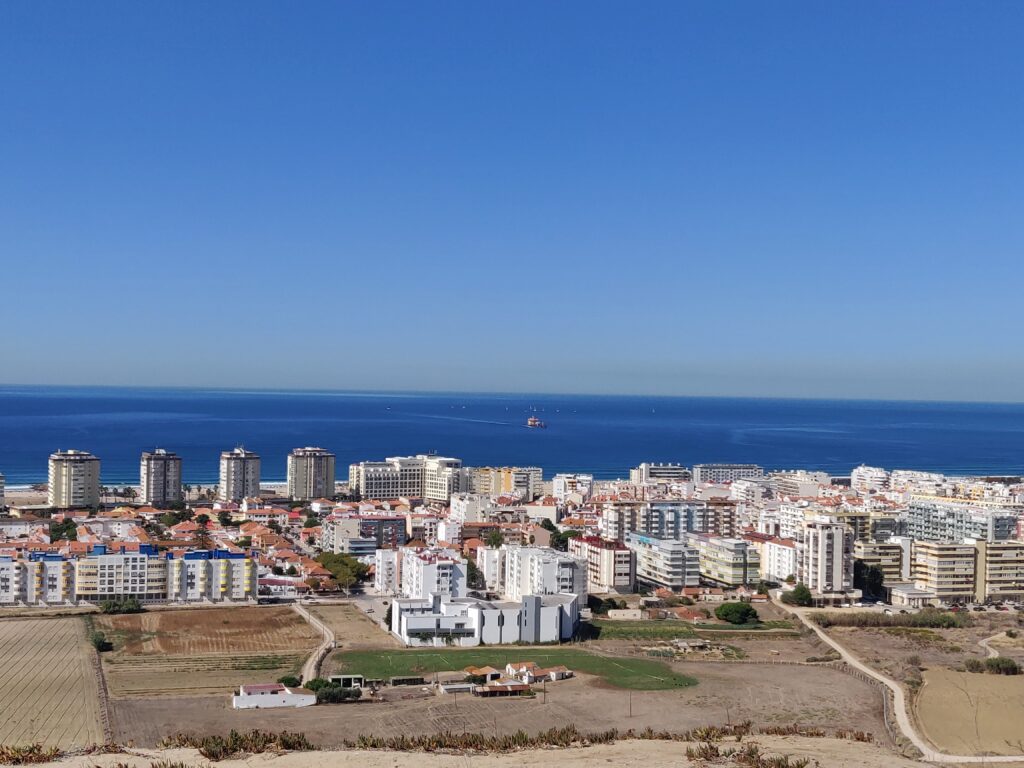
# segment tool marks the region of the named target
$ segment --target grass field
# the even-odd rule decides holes
[[[386,679],[394,676],[421,675],[427,677],[436,672],[460,671],[469,666],[491,666],[502,669],[508,662],[533,661],[543,666],[563,665],[575,671],[599,677],[612,686],[637,690],[662,690],[695,685],[697,681],[693,678],[675,673],[664,663],[648,659],[605,657],[575,649],[499,647],[469,649],[370,651],[336,651],[330,658],[330,668],[376,679]]]
[[[103,654],[104,667],[111,697],[212,694],[226,694],[240,684],[273,681],[286,674],[296,674],[318,641],[318,636],[301,617],[287,607],[236,607],[213,609],[149,612],[138,614],[89,617],[96,630],[103,631],[114,646],[114,651]]]
[[[0,623],[0,744],[22,744],[33,742],[64,748],[102,743],[104,736],[100,720],[98,689],[91,658],[94,651],[87,641],[82,620],[77,618],[35,620],[5,620]]]

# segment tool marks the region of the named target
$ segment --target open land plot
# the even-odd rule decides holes
[[[104,669],[111,697],[131,696],[224,694],[244,683],[272,681],[285,674],[296,674],[319,641],[319,635],[300,617],[288,607],[229,607],[213,609],[151,612],[113,616],[96,616],[92,620],[96,629],[105,632],[115,649],[103,655]]]
[[[75,618],[0,621],[0,744],[21,744],[33,742],[64,748],[103,743],[104,735],[101,723],[98,686],[92,660],[93,650],[87,639],[83,620]]]
[[[546,693],[523,699],[480,699],[470,696],[438,696],[422,694],[418,687],[392,689],[409,697],[377,702],[320,706],[302,709],[231,710],[229,697],[131,699],[114,701],[115,738],[154,747],[161,738],[180,731],[223,735],[233,728],[300,731],[321,746],[334,746],[363,734],[390,736],[433,733],[441,730],[489,733],[535,732],[571,724],[585,731],[642,729],[646,727],[677,732],[704,725],[750,720],[759,725],[799,724],[827,729],[846,728],[871,732],[880,743],[886,739],[879,689],[834,669],[710,662],[697,664],[671,664],[679,674],[699,677],[699,685],[643,692],[612,687],[597,677],[583,674],[573,679],[548,684]],[[527,649],[518,649],[522,658],[538,657]]]
[[[582,650],[545,647],[516,647],[379,651],[337,651],[330,656],[326,668],[334,672],[360,674],[369,679],[385,679],[416,675],[429,677],[435,673],[458,672],[469,666],[488,666],[503,668],[508,662],[531,661],[545,667],[563,665],[575,671],[595,676],[616,687],[640,690],[660,690],[697,684],[695,679],[675,672],[662,662],[644,658],[627,658],[597,655]]]
[[[1024,677],[970,673],[941,668],[924,671],[924,684],[915,700],[915,714],[925,736],[939,749],[956,754],[975,754],[1024,755],[1024,734],[1021,729],[1024,718]]]
[[[338,647],[354,650],[401,647],[399,641],[380,627],[362,611],[352,604],[309,606],[310,613],[320,620],[334,632]]]

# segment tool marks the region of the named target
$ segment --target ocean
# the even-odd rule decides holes
[[[217,480],[219,452],[241,444],[261,455],[264,481],[284,480],[287,454],[294,446],[321,446],[337,453],[339,478],[346,477],[348,463],[425,452],[459,457],[468,465],[537,465],[549,476],[561,471],[590,472],[601,479],[628,476],[628,469],[644,461],[757,463],[769,468],[812,468],[842,474],[859,464],[970,474],[1018,474],[1024,470],[1024,404],[1000,404],[719,398],[502,394],[239,391],[218,390],[0,386],[0,469],[10,486],[45,481],[48,455],[56,449],[84,449],[101,457],[104,484],[138,483],[139,452],[161,446],[182,456],[185,483],[211,483]],[[547,429],[529,429],[524,426],[531,414],[543,419]]]

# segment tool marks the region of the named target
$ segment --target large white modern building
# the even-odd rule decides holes
[[[69,450],[56,452],[49,457],[48,480],[48,504],[52,507],[63,509],[98,506],[100,502],[100,460],[87,451]]]
[[[463,490],[488,496],[516,495],[524,501],[531,501],[541,495],[543,490],[543,470],[539,467],[469,467],[464,470]]]
[[[462,646],[553,643],[571,640],[579,627],[579,597],[571,594],[525,596],[519,601],[491,601],[433,595],[420,599],[399,598],[392,601],[391,632],[407,646]]]
[[[1016,511],[995,506],[983,506],[969,502],[950,500],[912,498],[903,513],[906,535],[918,541],[956,542],[968,538],[992,542],[1008,540],[1016,537],[1018,515]]]
[[[182,501],[182,459],[174,453],[158,448],[151,452],[142,452],[140,463],[140,481],[142,502],[159,508]]]
[[[640,485],[655,483],[682,483],[692,480],[692,474],[690,469],[680,464],[670,463],[650,463],[646,462],[630,470],[630,480],[633,484]]]
[[[409,498],[420,498],[426,501],[449,502],[453,493],[461,491],[462,463],[460,459],[428,455],[418,455],[405,457],[390,457],[381,462],[361,462],[349,466],[349,491],[362,498],[382,499]]]
[[[709,483],[725,483],[743,479],[757,479],[763,477],[764,473],[762,467],[752,464],[698,464],[693,466],[692,475],[694,484]]]
[[[623,542],[628,534],[634,532],[655,537],[681,539],[689,532],[706,532],[708,525],[708,505],[701,501],[673,500],[609,502],[600,506],[599,532],[603,538]]]
[[[802,537],[797,549],[799,555],[798,578],[813,592],[824,594],[849,591],[853,588],[854,540],[853,530],[845,524],[824,519],[808,521],[805,525]]]
[[[224,501],[240,501],[247,498],[258,498],[260,489],[260,475],[261,465],[260,456],[239,446],[232,450],[223,452],[220,457],[219,480],[219,498]]]
[[[558,502],[563,503],[571,500],[575,497],[582,501],[587,501],[593,493],[594,479],[591,474],[571,473],[559,473],[552,479],[552,494]]]
[[[306,501],[323,498],[333,498],[335,494],[335,454],[318,447],[295,448],[288,456],[287,467],[288,497],[294,500]]]
[[[518,601],[527,595],[574,594],[585,600],[587,592],[587,573],[585,564],[580,560],[565,553],[548,548],[503,545],[501,549],[503,575],[499,590],[507,600]]]

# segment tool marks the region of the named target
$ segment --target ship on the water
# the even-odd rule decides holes
[[[546,428],[547,424],[534,415],[528,418],[526,425],[529,428]]]

